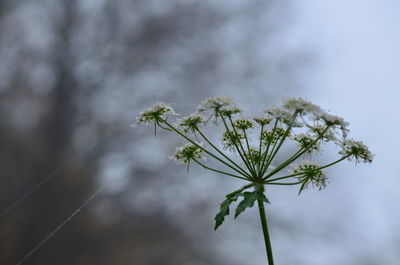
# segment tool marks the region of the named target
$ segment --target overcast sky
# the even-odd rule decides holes
[[[306,80],[308,90],[306,94],[307,98],[335,114],[343,117],[351,123],[350,137],[364,141],[376,155],[375,161],[370,165],[359,165],[355,167],[350,163],[342,163],[337,171],[347,177],[339,179],[341,183],[335,185],[352,201],[342,207],[353,207],[349,218],[352,224],[343,249],[350,248],[360,252],[383,252],[388,258],[387,264],[398,264],[400,256],[395,257],[394,250],[384,245],[389,244],[394,237],[400,238],[400,231],[398,226],[400,222],[399,205],[400,194],[398,190],[400,182],[399,173],[398,138],[400,131],[398,103],[400,92],[400,15],[399,17],[400,1],[389,0],[377,1],[368,0],[364,1],[322,1],[304,0],[296,3],[298,10],[297,24],[292,38],[301,45],[308,45],[317,56],[317,63]],[[332,260],[330,264],[339,264]]]

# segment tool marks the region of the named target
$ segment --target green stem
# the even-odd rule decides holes
[[[255,164],[254,162],[251,158],[250,147],[246,131],[243,128],[242,132],[243,131],[245,138],[245,140],[248,152],[249,158],[250,156],[249,162],[253,169],[253,172],[257,173],[256,172]]]
[[[308,150],[323,137],[324,133],[327,131],[330,126],[327,126],[327,127],[320,136],[315,139],[307,148],[301,149],[294,155],[279,166],[273,170],[262,179],[264,180],[268,179],[268,178],[281,170],[294,161],[298,158]]]
[[[272,250],[268,228],[268,227],[265,210],[264,207],[264,202],[261,200],[257,200],[258,204],[259,211],[263,232],[266,249],[267,256],[268,262],[269,265],[274,265]]]
[[[206,153],[220,162],[229,167],[238,173],[242,175],[244,174],[238,170],[234,167],[229,164],[223,160],[207,150],[203,147],[185,135],[170,124],[165,120],[163,122],[170,128],[177,133],[194,145],[198,147]],[[245,176],[249,177],[248,181],[251,177],[251,176],[247,174],[243,176]]]
[[[270,185],[297,185],[302,183],[304,181],[298,181],[300,182],[288,183],[283,183],[276,182],[274,183],[266,182],[263,184]]]
[[[261,172],[262,172],[266,171],[264,169],[266,163],[266,159],[268,156],[269,149],[271,144],[271,141],[269,141],[264,154],[263,160],[261,166]],[[275,120],[274,126],[271,132],[272,134],[273,135],[274,135],[278,122],[279,121],[277,117]],[[262,174],[260,174],[259,177],[260,179],[262,176]],[[260,137],[262,136],[261,134]],[[268,168],[267,166],[266,168]]]
[[[241,150],[238,146],[232,135],[226,122],[223,116],[224,115],[219,114],[222,120],[230,138],[231,138],[238,153],[244,163],[251,173],[251,174],[255,174],[252,171],[252,170],[247,161],[246,157],[244,153],[242,155]],[[240,139],[239,142],[240,146],[242,146],[241,143]],[[236,131],[235,134],[237,135]],[[234,130],[234,127],[233,128]]]
[[[242,155],[243,153],[244,160],[250,172],[254,175],[255,175],[255,172],[251,162],[249,158],[246,154],[246,152],[241,141],[239,141],[239,146],[242,151]],[[228,116],[228,118],[230,122],[232,129],[235,134],[235,135],[239,135],[236,130],[232,119],[231,116]],[[221,114],[222,119],[224,120],[222,116]],[[246,138],[246,135],[243,136]]]
[[[232,116],[228,116],[228,118],[230,122],[232,129],[233,132],[237,135],[239,135],[236,130],[235,127],[235,126],[231,117]],[[242,153],[246,159],[247,163],[248,161],[248,157],[246,155],[245,149],[244,149],[241,141],[239,141],[239,146],[242,151]],[[225,121],[224,117],[221,114],[221,118],[222,118],[224,122]],[[226,122],[223,123],[225,124],[227,131],[228,129]]]
[[[347,155],[331,163],[314,169],[307,171],[307,173],[310,172],[310,173],[316,171],[329,167],[338,163],[349,157],[351,155]],[[300,172],[298,173],[297,173],[281,177],[273,179],[271,179],[265,182],[265,184],[274,184],[269,182],[271,182],[288,178],[301,175],[305,173],[306,172]]]
[[[226,172],[218,170],[217,169],[211,168],[205,165],[199,161],[197,159],[193,158],[194,161],[204,168],[218,173],[230,176],[241,179],[248,181],[248,179],[240,176],[236,175]]]
[[[274,153],[274,152],[276,149],[278,142],[278,138],[273,145],[270,153],[267,160],[266,161],[263,169],[261,173],[260,172],[260,176],[263,176],[265,172],[268,168],[270,165],[272,161],[272,156]]]
[[[267,169],[278,152],[279,150],[286,138],[289,134],[295,120],[297,116],[298,112],[296,111],[295,111],[291,118],[290,123],[287,128],[284,135],[280,141],[279,144],[275,150],[276,142],[273,149],[273,151],[271,151],[271,154],[262,173],[261,172],[261,176],[264,174]]]
[[[208,144],[212,147],[226,159],[234,165],[238,170],[242,172],[242,174],[246,175],[246,176],[250,177],[250,174],[249,174],[245,171],[238,165],[232,160],[227,156],[218,148],[210,141],[208,139],[198,128],[197,131]]]
[[[250,158],[246,155],[246,152],[243,146],[241,141],[239,141],[239,145],[243,153],[244,157],[247,161],[250,173],[251,171],[253,175],[256,175],[256,172],[254,167],[252,163]],[[231,116],[228,116],[229,120],[233,130],[236,135],[239,135],[236,130],[232,119]],[[244,133],[245,140],[247,144],[247,147],[248,145],[247,140],[247,136],[245,131],[243,129]],[[250,153],[250,151],[249,146],[248,149],[248,153]]]
[[[261,125],[260,135],[259,150],[260,160],[257,165],[257,169],[259,174],[261,171],[261,161],[262,163],[261,159],[262,161],[261,155],[262,157],[262,136],[264,125]],[[259,176],[261,176],[260,173]]]

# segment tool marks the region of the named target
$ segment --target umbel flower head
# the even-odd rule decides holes
[[[302,185],[300,188],[299,193],[304,189],[308,187],[310,183],[313,187],[314,186],[320,190],[326,188],[328,182],[328,178],[327,177],[322,171],[320,166],[311,162],[303,161],[302,163],[295,167],[292,171],[293,175],[298,175],[298,178]]]
[[[272,119],[270,118],[265,117],[261,116],[257,116],[252,119],[258,124],[262,126],[265,126],[271,123]]]
[[[155,127],[174,133],[184,139],[187,143],[183,146],[177,147],[175,153],[172,157],[177,163],[189,166],[196,165],[220,175],[236,178],[245,181],[246,185],[226,195],[224,200],[220,205],[220,210],[216,216],[214,229],[218,228],[229,214],[232,202],[240,200],[237,205],[234,216],[236,218],[248,208],[253,207],[256,201],[258,206],[267,249],[269,265],[273,264],[271,247],[269,241],[264,203],[269,203],[266,186],[299,186],[299,194],[309,186],[322,190],[328,185],[328,178],[323,170],[345,160],[353,160],[357,163],[372,163],[373,155],[362,142],[347,138],[349,131],[349,123],[342,118],[331,114],[325,111],[318,106],[301,98],[289,99],[284,102],[282,107],[267,107],[262,116],[257,116],[251,120],[244,117],[241,110],[237,107],[232,98],[226,97],[217,97],[204,100],[200,105],[195,113],[177,120],[174,124],[168,120],[170,115],[176,115],[172,107],[164,103],[159,103],[141,112],[137,118],[138,123],[144,124],[153,123]],[[303,161],[321,153],[327,144],[340,146],[338,159],[324,165],[319,165],[314,162]],[[291,147],[296,146],[292,153],[280,152],[282,147],[291,141]],[[208,133],[210,129],[205,130],[207,125],[214,126],[214,130],[221,133]],[[215,141],[211,136],[222,135],[220,142]],[[212,117],[215,122],[211,124],[206,122]],[[289,168],[293,168],[288,173],[284,173]],[[203,118],[206,113],[209,117]],[[205,160],[206,154],[209,159]]]
[[[241,113],[243,111],[237,107],[236,106],[234,102],[233,98],[220,96],[221,97],[209,98],[203,101],[197,109],[197,112],[202,113],[203,113],[207,111],[211,111],[211,116],[214,116],[214,120],[215,124],[217,122],[219,117],[231,117],[235,114]]]
[[[141,112],[139,114],[136,119],[137,122],[140,123],[148,124],[154,122],[159,122],[166,118],[168,114],[169,115],[177,115],[174,111],[174,109],[169,105],[165,103],[161,102],[155,104],[151,107],[147,108]]]
[[[221,138],[222,144],[225,150],[235,151],[235,146],[240,145],[242,140],[244,139],[244,135],[238,132],[236,132],[225,130]]]
[[[301,134],[297,134],[294,138],[299,144],[299,146],[301,149],[305,149],[307,150],[306,154],[311,154],[320,150],[320,144],[318,143],[314,143],[315,139],[314,137],[309,134],[299,133]]]
[[[327,125],[334,129],[337,128],[339,128],[342,132],[343,138],[346,138],[349,131],[348,127],[349,123],[343,120],[343,118],[333,115],[331,115],[327,113],[323,113],[323,114],[316,118],[323,120],[325,123]]]
[[[186,117],[184,117],[178,120],[178,126],[184,129],[182,130],[187,133],[187,132],[192,131],[190,132],[195,132],[200,129],[200,126],[206,122],[202,115],[197,113],[194,113]]]
[[[197,110],[200,112],[205,112],[203,111],[211,110],[215,111],[228,108],[229,107],[234,107],[234,102],[233,98],[220,96],[221,97],[209,98],[203,101],[200,105]]]
[[[175,154],[170,158],[175,160],[177,164],[186,164],[188,165],[192,160],[201,159],[205,160],[204,152],[203,151],[201,147],[201,143],[197,143],[197,145],[191,144],[186,144],[182,146],[176,148]]]
[[[281,120],[279,121],[284,121],[289,120],[291,115],[290,112],[287,111],[281,108],[275,107],[270,107],[266,109],[265,110],[264,112],[272,119],[276,119],[274,118]]]
[[[246,130],[250,128],[253,128],[254,125],[253,124],[250,120],[244,119],[238,119],[238,121],[237,119],[233,125],[235,125],[233,126],[241,130]]]
[[[369,151],[367,146],[365,145],[360,141],[355,141],[352,139],[345,139],[341,144],[342,149],[339,153],[350,160],[354,158],[357,162],[371,163],[373,159],[373,154]]]
[[[153,122],[157,126],[164,130],[175,133],[187,141],[186,145],[177,147],[173,159],[178,163],[192,166],[197,164],[205,169],[210,170],[219,174],[241,179],[250,183],[243,189],[237,190],[229,195],[223,205],[219,214],[216,218],[216,228],[222,223],[225,215],[229,214],[228,205],[242,196],[243,200],[238,206],[235,216],[239,215],[244,209],[253,205],[255,200],[269,201],[265,196],[264,186],[273,185],[300,185],[300,192],[310,185],[320,190],[326,187],[329,181],[323,170],[345,160],[353,160],[357,163],[370,163],[374,156],[362,142],[347,138],[349,131],[349,123],[342,118],[328,113],[318,106],[301,98],[289,99],[284,102],[282,106],[266,108],[263,115],[257,116],[251,120],[243,116],[242,110],[238,108],[232,98],[226,97],[216,97],[204,100],[200,105],[195,113],[179,119],[174,124],[168,120],[169,116],[176,115],[172,107],[164,103],[158,103],[152,107],[145,110],[138,115],[137,122],[145,124]],[[320,166],[314,162],[304,162],[305,158],[310,159],[322,153],[328,144],[340,146],[339,158],[333,162]],[[291,154],[280,152],[281,148],[289,142],[295,143],[297,149]],[[219,134],[207,134],[206,125],[215,127]],[[202,117],[206,112],[219,123],[207,124],[208,118]],[[295,163],[299,164],[285,176],[284,171]],[[217,143],[210,135],[222,135]],[[254,188],[254,193],[243,190]],[[205,155],[212,161],[204,161]],[[281,164],[274,164],[279,160]]]
[[[283,107],[289,111],[294,112],[303,113],[307,113],[312,114],[316,116],[320,115],[323,111],[320,107],[308,101],[304,100],[300,98],[292,98],[288,99],[284,102]]]

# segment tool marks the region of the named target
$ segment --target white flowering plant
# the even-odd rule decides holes
[[[244,118],[242,110],[235,105],[233,98],[223,97],[217,97],[204,100],[195,113],[179,119],[174,124],[169,121],[169,117],[177,115],[169,104],[158,103],[140,113],[137,117],[137,124],[148,124],[153,123],[155,129],[159,128],[175,133],[187,141],[186,145],[176,148],[175,154],[171,157],[179,164],[190,165],[197,164],[206,169],[220,174],[240,179],[248,183],[244,186],[226,195],[215,218],[215,230],[222,224],[226,216],[230,215],[230,207],[232,203],[240,199],[233,216],[237,217],[248,208],[253,207],[257,202],[265,243],[268,265],[274,264],[265,208],[265,204],[269,203],[266,187],[272,185],[299,186],[299,194],[309,186],[315,187],[320,190],[326,187],[328,179],[323,170],[344,160],[367,163],[372,162],[373,155],[362,142],[346,138],[349,132],[348,125],[342,118],[330,114],[318,106],[300,98],[289,99],[285,101],[282,107],[271,107],[266,109],[262,115],[250,119]],[[322,152],[322,148],[326,143],[331,143],[340,147],[338,159],[330,163],[322,165],[306,160]],[[296,152],[280,160],[285,161],[278,165],[272,165],[284,143],[290,141],[296,143],[297,147]],[[221,138],[221,144],[213,143],[204,131],[205,126],[222,127]],[[216,162],[220,167],[212,166],[207,162],[206,157]]]

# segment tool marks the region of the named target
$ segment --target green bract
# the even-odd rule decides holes
[[[327,186],[328,180],[323,170],[346,159],[369,163],[373,160],[373,156],[366,146],[361,142],[346,138],[349,132],[348,123],[341,118],[330,114],[323,110],[318,106],[300,98],[286,100],[282,107],[270,107],[265,110],[263,115],[253,118],[254,122],[242,117],[242,110],[237,107],[232,98],[226,97],[208,98],[202,102],[195,113],[180,119],[174,124],[168,120],[170,115],[176,115],[172,107],[164,103],[159,103],[141,112],[137,118],[138,123],[154,123],[154,126],[175,133],[187,141],[186,145],[177,148],[173,158],[180,164],[190,165],[197,164],[206,169],[219,174],[244,180],[247,184],[227,195],[225,200],[220,205],[220,211],[215,218],[215,230],[219,227],[230,213],[230,205],[240,199],[235,212],[235,218],[257,202],[265,240],[269,265],[273,265],[272,250],[269,237],[264,205],[270,201],[266,198],[269,190],[265,187],[281,185],[299,186],[299,193],[309,186],[315,187],[321,190]],[[302,161],[306,156],[309,160],[314,155],[322,153],[322,143],[330,143],[341,148],[338,159],[330,163],[320,166],[313,162]],[[219,143],[213,140],[203,131],[206,125],[215,127],[223,135]],[[285,142],[296,141],[297,150],[290,154],[278,154]],[[284,173],[288,166],[300,162],[288,174]],[[205,163],[205,156],[214,161],[213,165]],[[215,123],[206,123],[212,117]],[[275,166],[273,161],[283,161]]]

